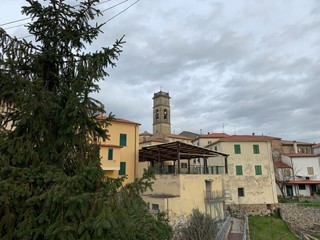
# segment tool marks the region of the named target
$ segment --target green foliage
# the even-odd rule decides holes
[[[76,6],[70,6],[63,0],[49,0],[43,6],[39,1],[27,0],[28,6],[23,7],[23,12],[33,20],[28,26],[29,31],[35,38],[35,43],[10,37],[4,30],[0,28],[0,107],[4,107],[0,120],[0,239],[146,239],[169,239],[172,232],[166,221],[154,218],[148,211],[146,205],[138,195],[151,185],[153,174],[147,171],[142,179],[138,179],[132,184],[122,188],[122,179],[105,179],[100,164],[98,140],[108,138],[106,128],[112,116],[104,120],[96,117],[97,112],[104,112],[104,107],[100,102],[90,97],[91,93],[99,90],[98,82],[107,76],[106,68],[115,66],[115,62],[121,52],[122,39],[116,41],[111,48],[104,48],[94,53],[86,53],[84,49],[86,44],[91,44],[101,31],[101,25],[90,26],[90,22],[101,13],[95,7],[99,1],[95,0],[82,1]]]
[[[175,232],[175,239],[178,240],[214,240],[218,232],[217,224],[213,218],[209,215],[201,212],[197,209],[193,209],[192,213],[188,216],[186,222],[181,223],[181,227],[179,225]]]
[[[293,240],[297,239],[295,235],[291,232],[286,224],[281,218],[274,216],[249,216],[250,239],[263,240],[267,240],[271,239],[278,240]]]

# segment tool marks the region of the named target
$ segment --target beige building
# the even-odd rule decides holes
[[[127,175],[127,178],[124,182],[124,184],[133,182],[136,175],[136,163],[138,162],[139,142],[139,124],[131,121],[119,118],[117,118],[110,122],[111,125],[107,128],[110,139],[100,143],[100,148],[101,164],[102,168],[105,172],[105,177],[115,178]]]
[[[232,204],[246,204],[264,205],[269,208],[278,202],[272,156],[271,145],[271,141],[274,137],[263,136],[241,135],[234,135],[228,137],[222,138],[208,146],[209,148],[229,154],[228,161],[228,174],[225,175],[225,185],[226,191],[230,192],[231,197],[229,203]]]

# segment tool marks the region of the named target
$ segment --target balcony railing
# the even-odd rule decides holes
[[[181,167],[180,170],[180,174],[225,174],[225,167],[223,166],[208,166],[206,167],[202,165],[190,165],[190,173],[188,167]],[[160,166],[156,166],[154,167],[157,174],[173,174],[178,173],[178,167],[173,165],[164,165]]]
[[[204,197],[206,202],[211,202],[218,201],[216,202],[224,200],[225,196],[224,192],[222,191],[204,191]]]

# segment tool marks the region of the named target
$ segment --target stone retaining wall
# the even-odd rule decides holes
[[[278,208],[278,204],[232,204],[227,207],[233,216],[237,215],[241,217],[243,215],[270,215],[274,210]]]
[[[301,231],[307,233],[320,233],[320,208],[310,207],[306,207],[295,204],[291,204],[285,203],[287,204],[279,204],[280,210],[281,215],[284,220],[290,222],[292,227],[296,230]]]

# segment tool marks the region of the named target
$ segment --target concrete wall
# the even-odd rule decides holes
[[[213,202],[206,204],[205,198],[206,186],[206,181],[211,182],[211,192],[222,195],[223,186],[222,181],[222,175],[207,175],[185,174],[181,174],[179,175],[156,175],[156,179],[153,185],[153,191],[149,191],[143,194],[142,198],[148,203],[151,209],[152,204],[159,204],[160,211],[168,212],[170,221],[175,221],[182,216],[185,216],[191,213],[193,209],[197,208],[202,212],[206,212],[214,217],[218,217],[219,212],[223,217],[224,213],[223,209],[224,205],[222,200],[214,206]]]

